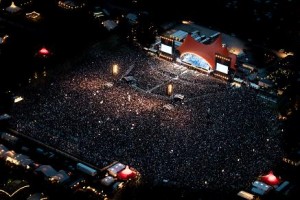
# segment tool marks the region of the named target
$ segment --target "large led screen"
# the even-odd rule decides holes
[[[172,47],[170,46],[164,45],[166,44],[161,44],[161,48],[160,51],[170,54],[172,54]]]
[[[228,66],[225,65],[220,63],[216,63],[216,70],[223,73],[228,74]]]

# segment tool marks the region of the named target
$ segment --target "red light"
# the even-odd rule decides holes
[[[269,175],[268,177],[268,181],[273,182],[277,180],[275,176],[273,175]]]
[[[132,169],[131,171],[127,165],[126,168],[121,172],[125,175],[128,175],[132,173]]]
[[[123,180],[127,180],[133,178],[137,177],[136,176],[136,172],[132,170],[127,166],[126,167],[126,168],[118,173],[118,178]]]
[[[49,51],[45,48],[43,48],[39,50],[39,53],[43,55],[48,55],[49,53]]]
[[[275,185],[279,184],[280,181],[279,178],[278,178],[274,175],[272,171],[270,172],[268,172],[270,173],[262,177],[262,180],[267,184],[271,185]]]

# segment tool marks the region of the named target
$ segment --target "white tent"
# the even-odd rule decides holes
[[[15,13],[21,10],[21,8],[15,5],[13,1],[10,6],[6,8],[6,11],[11,13]]]
[[[109,31],[112,30],[117,27],[117,23],[112,20],[107,20],[103,22],[104,27]]]

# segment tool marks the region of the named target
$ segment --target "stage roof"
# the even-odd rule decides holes
[[[192,53],[197,55],[201,57],[207,61],[214,70],[215,68],[215,54],[218,54],[224,57],[228,57],[231,58],[231,64],[230,68],[235,69],[236,59],[236,55],[229,52],[227,48],[223,46],[222,41],[222,34],[219,34],[214,41],[208,44],[204,44],[197,41],[189,34],[188,34],[181,46],[177,47],[177,51],[178,49],[181,55],[185,53]]]
[[[176,39],[174,40],[180,41],[184,39],[188,34],[189,33],[181,30],[179,30],[170,35],[170,37]]]

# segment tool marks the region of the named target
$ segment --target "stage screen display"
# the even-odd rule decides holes
[[[231,58],[222,56],[223,55],[216,54],[215,57],[216,67],[216,71],[226,74],[230,73],[229,72],[229,69],[231,65]]]
[[[216,70],[223,73],[228,74],[228,66],[225,65],[220,63],[216,63]]]
[[[170,54],[172,54],[172,46],[168,46],[164,44],[161,44],[161,48],[160,51]]]

